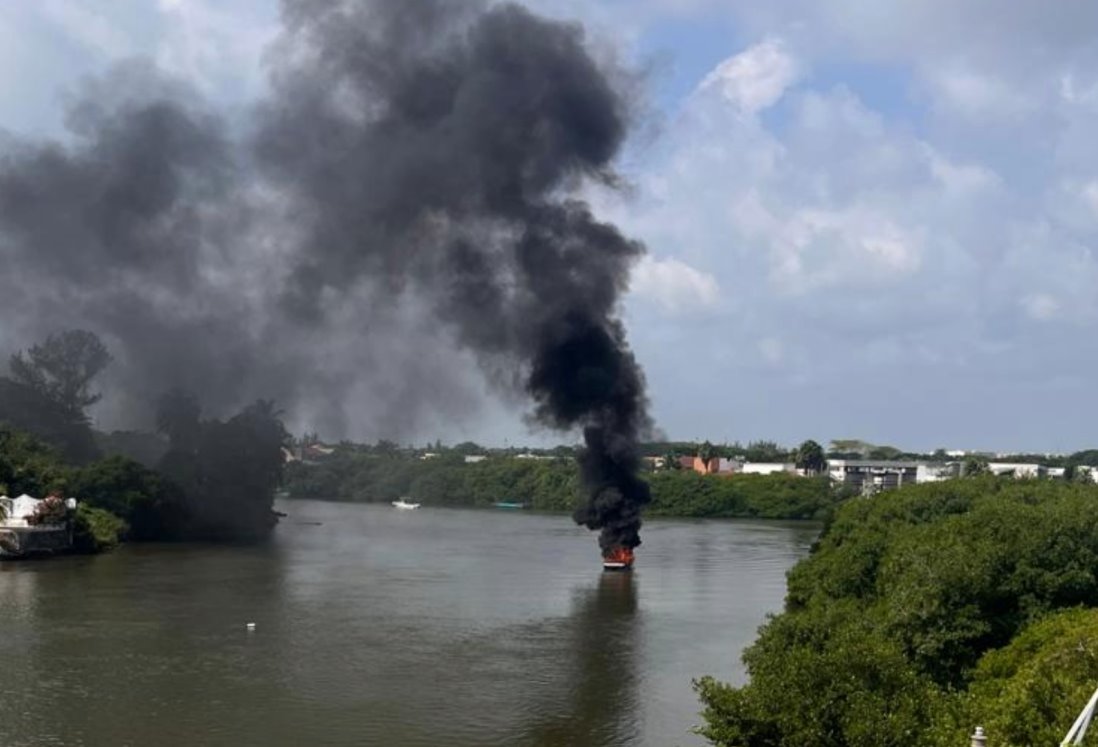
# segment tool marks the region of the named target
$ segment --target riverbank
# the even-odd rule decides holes
[[[498,503],[519,503],[538,512],[571,513],[583,500],[578,471],[573,459],[538,460],[498,457],[471,464],[456,460],[350,454],[338,454],[321,462],[292,464],[288,467],[284,487],[290,498],[370,503],[385,503],[404,497],[426,506],[491,507]],[[827,477],[801,477],[787,474],[716,476],[699,474],[687,469],[644,473],[652,493],[652,502],[644,511],[650,517],[709,518],[752,518],[806,520],[823,520],[842,500],[842,495],[834,490]]]
[[[72,548],[72,537],[68,527],[38,527],[28,526],[20,527],[0,526],[0,560],[6,560],[67,554]]]

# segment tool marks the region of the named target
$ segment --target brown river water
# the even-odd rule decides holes
[[[289,514],[268,546],[133,545],[107,555],[0,564],[0,745],[87,747],[323,746],[436,747],[670,747],[702,744],[690,731],[700,710],[690,680],[706,673],[741,683],[740,655],[768,614],[781,608],[787,570],[808,551],[818,526],[783,522],[654,520],[645,523],[635,573],[601,573],[595,536],[561,516],[534,515],[519,511],[399,510],[380,505],[287,501],[279,506]]]

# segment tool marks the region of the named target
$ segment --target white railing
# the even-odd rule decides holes
[[[1088,728],[1094,715],[1095,710],[1098,705],[1098,690],[1096,690],[1060,744],[1063,747],[1070,745],[1081,745]]]
[[[1063,747],[1077,746],[1082,744],[1095,713],[1098,708],[1098,690],[1097,688],[1059,745]],[[982,727],[977,726],[970,738],[970,747],[987,747],[987,738]]]

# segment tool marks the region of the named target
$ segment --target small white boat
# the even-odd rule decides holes
[[[418,509],[421,504],[417,503],[411,503],[402,498],[392,502],[392,506],[398,509],[409,510]]]

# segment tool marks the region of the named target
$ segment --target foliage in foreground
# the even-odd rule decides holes
[[[764,625],[755,644],[744,655],[751,683],[738,689],[705,677],[696,684],[705,708],[701,733],[717,746],[839,746],[964,745],[974,724],[985,724],[994,746],[1052,743],[1062,737],[1095,685],[1098,618],[1090,608],[1098,602],[1098,487],[1051,482],[1007,482],[988,478],[915,486],[842,506],[811,556],[791,571],[785,612]]]
[[[287,470],[286,487],[293,497],[387,502],[405,495],[427,505],[450,506],[489,506],[497,502],[521,502],[536,510],[571,512],[581,500],[581,487],[575,461],[571,458],[539,460],[495,456],[467,465],[459,454],[425,460],[397,454],[386,455],[364,454],[346,449],[317,464],[293,463]],[[794,519],[823,518],[835,501],[827,478],[804,478],[788,475],[705,476],[689,470],[660,472],[647,476],[652,486],[653,503],[645,510],[648,516],[789,518]]]

